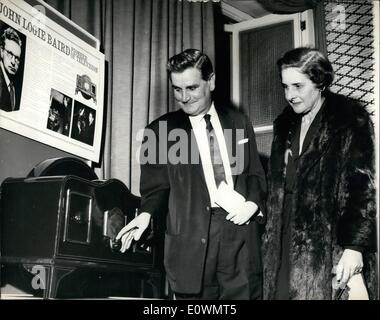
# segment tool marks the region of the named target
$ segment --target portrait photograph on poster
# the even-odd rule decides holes
[[[0,72],[0,127],[10,131],[94,162],[99,162],[103,120],[104,70],[105,61],[104,54],[99,51],[99,41],[82,29],[64,18],[50,7],[39,0],[28,1],[2,0],[0,10],[0,51],[1,55]]]
[[[95,127],[96,111],[92,109],[77,101],[74,102],[74,107],[73,124],[71,134],[71,138],[79,141],[89,145],[93,145],[94,135],[95,131]]]
[[[0,70],[1,68],[0,77],[0,109],[7,112],[19,111],[20,107],[20,100],[22,92],[24,62],[26,42],[26,37],[4,22],[0,21]]]
[[[68,97],[68,96],[61,93],[57,90],[51,88],[51,95],[49,113],[47,123],[47,129],[51,130],[66,136],[69,136],[71,126],[72,104],[72,98]]]

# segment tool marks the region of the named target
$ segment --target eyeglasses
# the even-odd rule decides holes
[[[20,57],[17,56],[12,52],[4,48],[3,49],[6,53],[9,59],[15,58],[14,59],[17,64],[20,63]]]

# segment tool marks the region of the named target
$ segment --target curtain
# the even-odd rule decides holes
[[[279,14],[289,14],[293,13],[302,12],[309,9],[313,9],[321,0],[257,0],[266,10],[272,13]]]
[[[187,48],[197,48],[202,50],[215,62],[214,17],[214,9],[218,4],[211,2],[193,2],[173,0],[70,0],[48,0],[45,1],[100,40],[102,49],[105,54],[107,75],[105,93],[105,102],[104,143],[102,149],[102,160],[97,171],[98,176],[103,179],[116,178],[122,180],[134,194],[139,194],[139,184],[140,170],[137,158],[140,142],[136,140],[138,132],[150,122],[166,112],[174,110],[175,106],[165,67],[169,57]]]

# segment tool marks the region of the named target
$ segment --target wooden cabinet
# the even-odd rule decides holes
[[[47,298],[61,298],[118,296],[122,295],[159,298],[163,296],[162,243],[153,224],[140,241],[136,243],[125,253],[120,253],[114,238],[120,229],[135,216],[140,199],[130,193],[126,186],[121,181],[114,179],[103,181],[90,181],[77,176],[46,176],[26,178],[8,178],[1,184],[1,248],[2,284],[11,283],[30,293]]]

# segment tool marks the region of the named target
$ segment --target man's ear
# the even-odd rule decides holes
[[[215,75],[213,72],[210,76],[209,80],[208,80],[210,87],[210,91],[214,91],[215,87]]]

